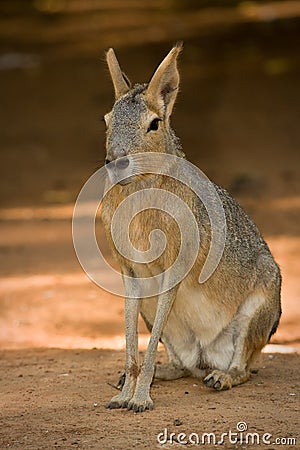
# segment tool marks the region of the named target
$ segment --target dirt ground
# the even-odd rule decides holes
[[[152,388],[152,395],[156,405],[154,411],[138,414],[125,410],[106,410],[104,405],[116,391],[113,385],[123,369],[124,357],[123,352],[94,349],[84,350],[37,349],[1,351],[1,366],[0,370],[1,390],[0,448],[52,449],[56,448],[103,449],[118,450],[168,448],[181,448],[181,444],[175,441],[187,439],[177,435],[184,432],[188,437],[195,432],[200,438],[200,448],[233,449],[265,447],[262,440],[265,433],[270,433],[268,448],[299,448],[299,355],[264,355],[260,362],[258,371],[247,384],[221,393],[208,389],[198,379],[188,378],[170,382],[154,381]],[[243,445],[242,439],[246,439],[246,432],[239,434],[240,441],[234,445],[234,435],[222,445],[201,444],[202,433],[215,433],[217,443],[223,433],[236,432],[239,421],[247,424],[249,433],[258,433],[261,445]],[[292,438],[297,439],[298,444],[274,445],[278,438],[283,443]],[[168,438],[161,434],[159,444],[156,437],[166,429]],[[173,443],[170,437],[171,432],[176,434]],[[198,448],[191,444],[183,448]]]
[[[117,0],[105,8],[103,2],[60,2],[54,1],[0,2],[0,104],[1,142],[0,188],[0,448],[33,449],[71,448],[116,450],[191,447],[179,433],[198,434],[201,448],[261,448],[264,433],[272,434],[268,448],[300,448],[299,426],[300,274],[300,140],[299,125],[300,109],[299,2],[284,2],[286,7],[275,5],[262,9],[253,2],[239,2],[241,6],[226,8],[197,7],[191,0],[186,7],[155,1],[145,7],[141,3],[128,2],[128,10]],[[184,39],[185,47],[181,60],[182,84],[173,122],[188,157],[214,181],[227,188],[259,226],[281,268],[283,277],[282,296],[283,315],[279,328],[265,354],[259,360],[249,382],[228,392],[217,393],[205,387],[200,380],[188,378],[170,382],[155,381],[152,387],[155,410],[141,414],[120,410],[108,411],[103,406],[116,392],[114,386],[124,367],[124,333],[123,300],[102,290],[91,282],[81,269],[72,246],[71,222],[74,202],[84,182],[104,160],[104,129],[100,120],[112,104],[112,89],[103,60],[104,48],[115,46],[124,69],[133,81],[147,81],[160,60],[176,39]],[[202,433],[215,433],[219,442],[222,433],[236,432],[238,422],[245,422],[250,433],[258,433],[261,443],[247,444],[239,433],[239,443],[201,443]],[[142,321],[140,327],[141,350],[145,351],[148,335]],[[157,437],[166,427],[168,435],[167,443],[162,435],[158,444]],[[166,358],[161,347],[158,360]],[[106,245],[100,230],[100,240],[107,252]]]

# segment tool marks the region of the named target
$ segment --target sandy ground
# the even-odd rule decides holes
[[[67,448],[120,450],[166,448],[181,448],[180,442],[191,439],[192,443],[183,448],[214,448],[219,449],[264,448],[263,437],[268,432],[271,436],[266,437],[269,449],[282,448],[299,448],[299,355],[264,355],[258,365],[259,369],[245,385],[219,393],[205,387],[200,380],[188,378],[170,382],[155,381],[152,386],[152,396],[155,402],[155,410],[139,414],[124,410],[106,410],[104,405],[116,391],[113,385],[123,369],[124,357],[123,352],[99,350],[73,350],[37,349],[1,351],[1,366],[0,371],[1,389],[0,448],[52,449],[57,448]],[[256,433],[254,445],[247,445],[246,432],[235,435],[224,437],[224,444],[211,445],[203,433],[214,433],[216,442],[220,442],[222,433],[235,433],[239,422],[247,423],[248,433]],[[199,445],[193,444],[197,438],[190,433],[196,433],[200,441]],[[186,437],[177,435],[185,433]]]
[[[218,449],[264,448],[263,434],[272,434],[268,448],[299,448],[299,362],[300,334],[300,285],[300,202],[299,125],[300,109],[299,2],[272,2],[267,8],[251,2],[243,2],[236,8],[204,8],[200,10],[190,1],[191,8],[169,7],[171,2],[153,2],[145,8],[138,2],[130,2],[130,9],[116,0],[104,10],[101,2],[0,2],[1,165],[0,170],[0,449],[11,448],[37,449],[70,448],[117,450],[158,448],[157,435],[167,428],[168,443],[161,434],[160,448],[181,448],[179,433],[197,433],[201,439],[202,433],[215,433],[218,441],[222,433],[236,432],[238,422],[246,422],[249,432],[259,434],[260,443],[247,444],[241,434],[238,443],[215,444]],[[71,221],[74,202],[83,183],[104,160],[104,131],[100,118],[109,110],[112,100],[112,87],[103,62],[104,49],[111,45],[116,46],[121,63],[133,82],[148,80],[159,61],[177,38],[186,40],[181,62],[182,86],[173,122],[188,157],[214,181],[227,188],[259,226],[281,268],[283,276],[282,298],[283,312],[281,323],[271,343],[284,345],[292,354],[277,354],[274,347],[256,363],[257,371],[249,382],[228,392],[215,393],[203,386],[201,380],[188,378],[170,382],[154,382],[152,388],[155,410],[138,415],[124,410],[108,411],[103,407],[116,392],[113,386],[122,372],[124,364],[123,300],[101,290],[88,279],[79,266],[72,244]],[[141,351],[145,349],[148,337],[145,326],[140,323]],[[213,448],[207,441],[199,448]],[[160,347],[159,361],[165,357]],[[175,433],[175,439],[170,443],[170,433]]]

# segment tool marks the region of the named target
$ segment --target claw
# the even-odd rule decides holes
[[[204,379],[204,383],[207,385],[205,386],[212,387],[214,386],[214,378],[211,376],[209,376]]]
[[[123,387],[124,386],[126,377],[125,373],[123,373],[120,377],[117,384],[117,388],[121,390]]]
[[[153,410],[153,406],[154,407],[152,402],[146,402],[142,404],[133,402],[129,402],[127,408],[128,410],[132,410],[136,413],[140,413],[145,411],[148,410]]]
[[[121,408],[121,404],[120,406],[119,402],[112,402],[108,403],[105,407],[108,409],[114,409]]]
[[[213,388],[218,391],[230,389],[232,386],[232,379],[230,374],[228,373],[217,370],[215,370],[210,374],[203,380],[207,387]]]
[[[221,389],[221,385],[220,381],[217,381],[213,386],[216,390],[220,390]]]

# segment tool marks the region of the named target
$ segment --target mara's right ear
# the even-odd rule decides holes
[[[177,95],[179,87],[179,73],[177,67],[177,59],[182,49],[183,44],[179,41],[171,50],[161,63],[150,80],[146,93],[147,99],[149,103],[154,109],[162,113],[167,120],[171,114]]]
[[[114,51],[111,47],[106,54],[106,59],[114,87],[115,95],[116,100],[129,91],[131,86],[130,82],[126,75],[122,72]]]

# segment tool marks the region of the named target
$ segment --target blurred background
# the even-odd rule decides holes
[[[41,346],[122,348],[124,344],[123,331],[123,300],[104,292],[87,279],[77,260],[72,246],[71,223],[74,202],[85,181],[104,161],[104,126],[100,119],[112,107],[113,91],[104,59],[105,50],[114,46],[122,67],[132,82],[147,82],[161,60],[177,40],[184,40],[184,50],[180,59],[181,91],[173,116],[173,125],[189,159],[203,170],[212,180],[228,189],[257,223],[281,267],[283,274],[283,315],[281,325],[272,342],[300,348],[300,286],[300,175],[300,1],[168,0],[1,0],[0,5],[0,137],[1,153],[0,178],[0,348],[11,348]],[[142,325],[142,345],[148,337]]]

